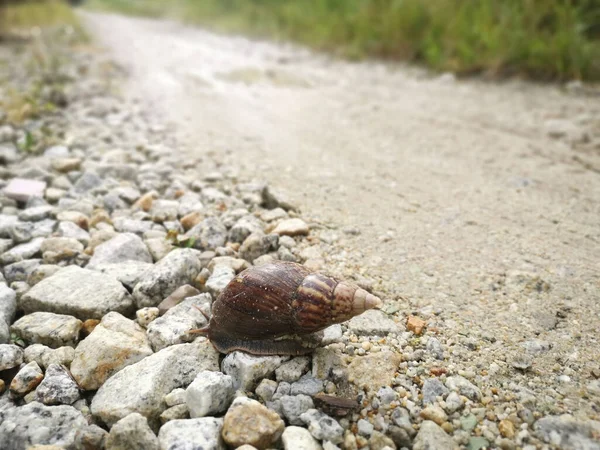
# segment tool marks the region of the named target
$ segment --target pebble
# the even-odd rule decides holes
[[[359,419],[361,420],[358,420],[357,425],[358,434],[362,436],[368,437],[372,434],[374,430],[374,426],[367,420],[363,419]]]
[[[151,322],[147,328],[147,334],[153,349],[157,351],[172,345],[189,342],[195,339],[199,335],[190,333],[191,330],[201,328],[207,324],[206,317],[196,308],[200,308],[204,311],[209,311],[212,300],[209,294],[201,294],[195,296],[186,298],[183,302],[171,308],[162,316]]]
[[[311,373],[307,373],[307,374],[303,376],[296,382],[292,383],[290,391],[291,395],[297,395],[301,394],[310,396],[314,396],[320,392],[324,391],[324,385],[323,380],[313,377]]]
[[[75,351],[72,347],[67,346],[53,349],[41,344],[33,344],[25,348],[24,353],[24,358],[25,362],[30,362],[35,361],[40,367],[45,368],[52,364],[64,365],[64,366],[69,367],[73,359],[74,359]]]
[[[212,294],[216,298],[233,279],[235,276],[235,271],[231,267],[224,265],[218,265],[214,267],[212,274],[206,282],[205,285],[206,290]]]
[[[457,392],[452,392],[446,397],[445,404],[445,409],[447,413],[452,413],[460,409],[464,404],[464,402],[460,396]]]
[[[283,356],[258,356],[238,351],[230,352],[223,360],[222,365],[222,372],[232,377],[235,388],[250,392],[255,388],[259,381],[264,378],[270,377],[281,364],[290,358]]]
[[[407,320],[407,324],[406,326],[408,330],[413,332],[416,335],[421,335],[424,329],[427,324],[427,322],[415,316],[409,316]]]
[[[191,418],[203,417],[210,415],[217,415],[226,411],[233,399],[234,392],[235,392],[232,378],[220,372],[203,371],[198,373],[195,379],[186,389],[185,399]]]
[[[33,343],[42,344],[52,348],[56,348],[64,346],[75,346],[79,340],[79,333],[82,326],[82,322],[74,317],[66,315],[43,312],[35,312],[24,316],[15,322],[11,327],[11,331],[28,343]]]
[[[4,450],[25,450],[31,446],[38,444],[53,445],[63,448],[69,448],[74,443],[76,431],[87,426],[86,420],[80,412],[71,406],[64,405],[56,406],[48,406],[35,401],[23,406],[0,410],[0,447]]]
[[[200,251],[187,248],[185,249],[175,249],[155,264],[141,276],[133,291],[133,296],[137,304],[138,308],[156,306],[180,286],[187,284],[191,284],[201,271]]]
[[[281,381],[292,383],[300,379],[303,374],[306,373],[309,368],[310,364],[310,359],[307,357],[296,357],[289,361],[285,362],[275,370],[276,380]]]
[[[454,450],[458,448],[453,439],[449,436],[446,433],[442,428],[432,421],[425,420],[425,421],[421,423],[420,429],[413,442],[413,450],[427,450],[431,449],[442,450]]]
[[[303,220],[296,218],[282,220],[273,230],[272,233],[277,234],[283,236],[291,236],[289,237],[304,235],[308,235],[310,228]]]
[[[423,419],[432,421],[441,426],[447,420],[447,416],[443,409],[436,405],[429,405],[421,411],[420,415]]]
[[[32,197],[43,197],[44,191],[46,187],[46,182],[29,179],[13,178],[3,190],[4,195],[15,200],[22,202],[27,202]]]
[[[308,426],[308,430],[314,438],[324,441],[330,441],[336,444],[343,442],[343,437],[344,431],[337,421],[324,413],[315,409],[310,409],[301,415],[300,419]]]
[[[445,385],[449,390],[458,392],[459,394],[463,395],[471,400],[476,401],[480,401],[482,396],[481,392],[478,388],[465,378],[459,375],[455,376],[449,377],[446,380]]]
[[[161,425],[173,420],[189,419],[189,413],[187,405],[185,403],[166,408],[160,415],[159,417]]]
[[[201,370],[218,370],[218,354],[207,340],[196,343],[176,345],[166,348],[135,363],[124,368],[108,379],[98,390],[91,403],[91,410],[94,416],[110,426],[133,411],[137,412],[147,417],[152,428],[156,425],[160,414],[164,408],[164,396],[176,388],[189,385]],[[136,389],[130,389],[134,385]]]
[[[438,396],[443,396],[449,392],[447,388],[436,378],[430,378],[424,381],[422,388],[423,398],[423,405],[435,403]]]
[[[9,388],[11,394],[15,397],[21,397],[33,390],[38,386],[43,379],[44,375],[39,365],[34,360],[22,367],[12,380]]]
[[[100,319],[110,311],[115,311],[125,315],[133,314],[133,301],[126,289],[115,278],[90,270],[74,266],[68,266],[33,286],[19,301],[19,306],[27,313],[42,311],[71,315],[83,320],[94,318]]]
[[[93,424],[88,426],[79,428],[76,431],[74,439],[73,450],[87,450],[104,449],[106,446],[106,440],[108,436],[108,432],[96,425]]]
[[[120,263],[114,263],[100,264],[94,267],[93,269],[106,275],[114,278],[120,282],[128,291],[132,291],[135,286],[144,273],[152,267],[152,264],[139,261],[134,261],[133,260]]]
[[[46,405],[69,405],[80,399],[80,394],[78,386],[64,366],[56,364],[50,364],[46,369],[44,378],[36,390],[36,400]]]
[[[19,366],[23,361],[23,350],[19,347],[15,345],[7,344],[0,344],[0,372],[5,370],[14,368]]]
[[[140,237],[131,233],[120,233],[99,245],[94,249],[94,253],[87,266],[90,269],[102,264],[110,264],[121,263],[129,261],[138,261],[151,264],[153,260],[146,246]]]
[[[208,418],[199,418],[179,420],[173,420],[166,423],[161,427],[158,435],[159,445],[159,449],[184,450],[222,450],[225,448],[222,440],[221,433],[223,426],[223,418],[206,417]]]
[[[534,428],[537,435],[542,441],[562,449],[571,450],[588,449],[593,450],[597,450],[600,446],[597,439],[597,434],[600,429],[600,425],[598,421],[586,420],[578,420],[567,414],[559,416],[547,416],[540,419],[535,423]]]
[[[153,354],[148,337],[142,328],[137,324],[118,313],[112,312],[107,314],[87,337],[77,346],[71,366],[71,373],[81,388],[87,390],[96,390],[111,376],[125,367],[135,363]]]
[[[374,310],[369,310],[358,316],[353,317],[347,324],[349,330],[358,335],[372,335],[385,336],[391,333],[397,333],[403,331],[399,326],[382,311],[373,309]]]
[[[111,428],[108,436],[106,439],[106,450],[127,450],[132,449],[159,450],[159,442],[157,437],[149,427],[147,419],[138,413],[132,413],[117,421]]]
[[[290,425],[303,425],[304,423],[300,416],[307,411],[314,408],[314,402],[310,396],[301,394],[297,395],[282,395],[279,400],[281,407],[281,411]]]
[[[218,219],[214,217],[207,217],[201,222],[190,229],[190,230],[183,236],[189,240],[193,240],[193,244],[194,248],[204,250],[213,250],[224,245],[227,238],[227,230],[222,222]]]
[[[401,356],[395,352],[387,351],[383,351],[378,353],[373,353],[360,357],[355,357],[348,367],[348,380],[362,388],[375,392],[383,386],[389,386],[394,378],[397,368],[401,361]],[[313,374],[315,374],[314,358],[313,360]]]
[[[224,418],[222,434],[224,441],[230,446],[237,447],[244,444],[249,444],[259,449],[268,448],[277,442],[284,430],[284,423],[277,413],[270,410],[258,402],[245,397],[237,397],[227,411]]]
[[[313,437],[307,429],[296,426],[287,426],[282,435],[282,441],[285,450],[319,450],[322,448],[318,441]]]

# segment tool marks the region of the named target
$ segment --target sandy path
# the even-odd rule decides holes
[[[600,97],[591,92],[517,82],[454,81],[451,76],[433,77],[418,69],[372,63],[348,64],[292,47],[219,35],[166,22],[96,14],[85,14],[90,29],[132,75],[128,92],[148,103],[169,122],[174,122],[194,152],[216,151],[225,162],[236,164],[242,178],[264,179],[285,189],[308,217],[332,227],[339,240],[333,251],[329,246],[325,257],[350,273],[360,269],[390,301],[397,299],[425,315],[439,309],[454,320],[446,320],[446,326],[486,342],[490,352],[468,358],[474,366],[486,367],[493,361],[505,361],[520,352],[522,342],[538,338],[552,343],[554,350],[537,358],[534,367],[553,379],[568,365],[571,369],[569,393],[588,380],[591,368],[598,367],[597,354],[600,325]],[[585,409],[576,395],[564,394],[574,409]]]

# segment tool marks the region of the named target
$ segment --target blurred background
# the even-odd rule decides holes
[[[76,21],[69,5],[147,16],[172,18],[187,23],[197,23],[219,31],[236,32],[274,39],[293,41],[353,59],[372,57],[417,62],[438,71],[450,71],[464,75],[509,76],[517,75],[542,80],[600,80],[600,1],[596,0],[333,0],[73,0],[1,0],[1,28]]]

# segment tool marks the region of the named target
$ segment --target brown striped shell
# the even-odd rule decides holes
[[[297,263],[279,261],[247,269],[233,279],[213,304],[209,326],[197,332],[205,333],[219,351],[226,353],[237,349],[256,354],[301,354],[310,352],[316,344],[307,336],[333,324],[340,323],[367,310],[381,305],[380,299],[355,285],[312,272]]]

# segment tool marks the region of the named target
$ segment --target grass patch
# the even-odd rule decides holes
[[[460,74],[485,73],[498,75],[523,74],[539,79],[571,79],[600,80],[600,3],[596,0],[169,0],[91,0],[92,5],[133,14],[176,17],[184,21],[203,24],[220,30],[244,32],[259,36],[297,41],[319,49],[332,51],[350,58],[376,57],[421,62],[436,70],[443,71],[450,70]]]
[[[65,25],[78,26],[78,21],[74,12],[67,2],[62,0],[31,0],[29,1],[8,1],[0,7],[0,32],[5,33],[13,31],[18,31],[35,27],[47,27]]]

